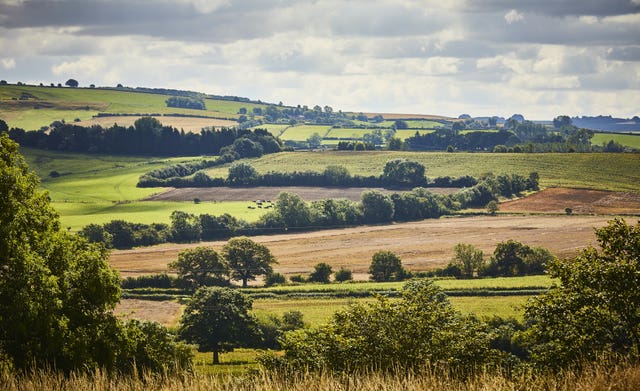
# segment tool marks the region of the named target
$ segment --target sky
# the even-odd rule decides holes
[[[558,115],[610,115],[627,118],[640,114],[640,0],[275,0],[271,1],[231,0],[38,0],[0,0],[0,78],[11,83],[62,83],[73,77],[82,85],[172,88],[222,95],[233,95],[288,105],[329,106],[342,111],[483,116],[521,114],[532,120],[551,119]]]

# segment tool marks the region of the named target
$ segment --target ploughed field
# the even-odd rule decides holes
[[[595,242],[594,228],[604,226],[613,216],[516,215],[510,216],[492,216],[454,217],[378,226],[370,226],[276,235],[255,236],[253,239],[268,246],[279,262],[275,271],[288,275],[310,272],[317,263],[326,262],[336,270],[343,266],[352,269],[355,279],[364,280],[368,278],[367,271],[373,254],[380,250],[393,251],[401,258],[404,266],[413,271],[427,270],[446,265],[453,256],[453,247],[458,243],[471,243],[489,255],[499,242],[513,239],[534,246],[546,247],[557,257],[570,257],[589,244]],[[110,264],[124,276],[132,276],[166,272],[168,263],[176,259],[180,251],[198,246],[211,246],[219,250],[224,245],[224,241],[178,244],[169,243],[150,247],[113,251],[110,257]]]
[[[297,194],[305,200],[310,201],[334,198],[345,198],[354,201],[359,201],[363,192],[367,190],[376,190],[386,194],[396,193],[399,191],[380,188],[347,188],[325,187],[217,187],[213,188],[175,188],[147,197],[145,201],[191,201],[196,198],[202,201],[243,201],[266,200],[275,200],[280,192],[288,192]],[[449,194],[454,193],[461,189],[451,188],[429,188],[428,190],[437,194]]]

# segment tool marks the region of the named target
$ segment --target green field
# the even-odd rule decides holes
[[[365,134],[373,133],[373,129],[348,128],[332,128],[325,137],[350,140],[361,140]]]
[[[4,119],[10,127],[19,127],[28,130],[38,129],[43,126],[47,126],[54,121],[61,120],[72,122],[77,118],[81,120],[88,120],[99,112],[108,113],[171,114],[175,113],[236,119],[238,111],[241,107],[246,107],[249,113],[255,107],[266,107],[266,105],[223,100],[205,99],[206,110],[198,110],[167,107],[165,102],[169,95],[154,94],[138,92],[80,88],[59,88],[28,86],[2,85],[0,89],[0,118]],[[19,99],[23,93],[33,97],[27,100],[12,100],[12,98]]]
[[[303,170],[322,171],[329,165],[339,164],[347,167],[351,174],[366,175],[381,175],[386,161],[396,158],[405,158],[421,162],[426,166],[427,177],[470,175],[477,176],[490,172],[497,174],[506,173],[515,173],[526,175],[534,171],[539,173],[541,185],[545,187],[565,187],[598,189],[603,190],[640,192],[640,154],[572,153],[550,153],[528,154],[416,152],[373,151],[361,152],[328,151],[321,153],[296,152],[273,154],[245,161],[251,164],[261,173],[272,171],[285,171],[290,172]],[[213,177],[227,177],[228,165],[207,170],[208,174]]]
[[[595,133],[590,142],[594,145],[602,145],[607,143],[612,140],[624,146],[631,147],[631,148],[640,149],[640,133],[632,134],[608,133]]]
[[[396,130],[395,135],[395,137],[402,139],[400,140],[405,140],[408,138],[415,136],[416,132],[422,135],[435,132],[433,131],[435,130],[422,130],[408,129],[405,129],[401,130]]]
[[[332,127],[329,125],[298,125],[300,126],[288,127],[280,136],[281,140],[301,141],[305,141],[313,135],[313,134],[317,133],[323,138]]]

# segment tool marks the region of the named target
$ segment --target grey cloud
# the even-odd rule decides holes
[[[617,47],[611,48],[607,55],[607,59],[611,60],[622,61],[636,61],[634,62],[640,61],[640,46],[624,46],[622,47]]]
[[[594,16],[606,16],[619,15],[640,12],[640,4],[632,2],[631,0],[522,0],[518,1],[508,0],[468,0],[465,10],[472,12],[507,12],[512,9],[516,9],[520,12],[535,13],[558,17],[587,15]]]

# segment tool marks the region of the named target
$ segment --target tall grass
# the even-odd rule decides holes
[[[221,375],[217,376],[195,374],[174,377],[146,375],[138,376],[110,376],[106,373],[99,371],[89,374],[73,373],[67,376],[50,371],[36,370],[22,375],[5,371],[0,374],[0,389],[9,391],[58,390],[129,391],[168,390],[298,390],[302,391],[321,390],[374,390],[378,391],[415,390],[569,390],[640,390],[640,364],[620,364],[602,363],[590,365],[581,370],[568,370],[559,374],[544,374],[529,372],[510,377],[499,373],[487,372],[464,378],[433,372],[420,373],[399,371],[395,374],[384,374],[375,372],[346,375],[302,372],[285,375],[271,372],[258,371],[244,376]]]

